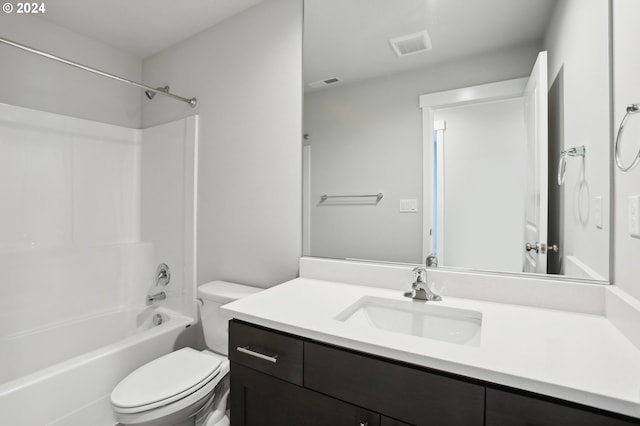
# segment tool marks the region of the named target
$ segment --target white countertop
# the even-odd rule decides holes
[[[483,313],[480,346],[468,346],[352,325],[333,318],[363,297],[370,296],[411,302],[395,289],[378,288],[305,278],[298,278],[227,305],[222,308],[238,319],[351,349],[551,396],[635,417],[640,418],[640,351],[605,316],[444,296],[442,302],[430,302],[442,306],[474,310]]]

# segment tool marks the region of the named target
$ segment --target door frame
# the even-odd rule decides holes
[[[529,77],[525,77],[492,83],[427,94],[419,95],[419,105],[422,111],[422,122],[423,134],[422,138],[423,168],[423,223],[422,258],[424,259],[434,251],[433,228],[433,190],[434,180],[431,172],[434,161],[434,112],[439,109],[478,103],[522,97]],[[442,254],[444,245],[442,232],[438,232],[438,249]],[[439,219],[439,228],[443,228],[445,218],[440,214]],[[438,172],[439,176],[444,175],[443,164],[439,164]],[[440,178],[439,183],[443,185]]]

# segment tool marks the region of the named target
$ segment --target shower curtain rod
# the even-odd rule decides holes
[[[197,104],[197,98],[192,98],[188,99],[171,93],[165,88],[155,88],[112,74],[87,66],[75,62],[25,45],[0,37],[0,42],[26,51],[32,53],[87,71],[141,88],[148,92],[165,96],[187,103],[194,108]]]

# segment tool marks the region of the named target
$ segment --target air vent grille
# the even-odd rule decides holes
[[[330,78],[310,83],[309,84],[310,87],[315,88],[319,88],[323,87],[337,84],[343,81],[342,80],[342,79],[338,77],[332,77],[334,78]]]
[[[391,39],[390,38],[389,42],[397,56],[406,56],[428,51],[432,48],[431,41],[427,30]]]

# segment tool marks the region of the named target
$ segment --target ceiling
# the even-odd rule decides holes
[[[348,82],[425,67],[491,51],[541,41],[557,0],[304,0],[304,83],[336,77]],[[148,57],[265,0],[56,0],[47,3],[47,11],[42,17],[57,24],[143,58]],[[427,29],[433,45],[431,51],[404,57],[396,57],[387,39]]]
[[[541,42],[556,4],[558,0],[305,0],[304,19],[304,80],[306,84],[335,77],[341,78],[345,83],[435,65],[469,56],[511,47]],[[429,33],[433,48],[427,52],[403,57],[396,56],[389,44],[388,39],[425,30]]]
[[[63,27],[103,42],[114,47],[134,54],[142,58],[148,57],[263,1],[264,0],[80,0],[55,0],[46,3],[46,12],[40,16]]]

